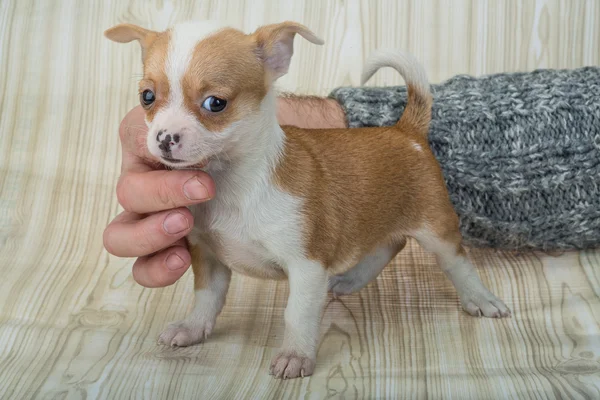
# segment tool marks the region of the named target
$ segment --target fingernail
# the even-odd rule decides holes
[[[170,234],[176,234],[186,230],[190,227],[187,220],[181,213],[177,212],[171,212],[165,219],[163,225],[165,231]]]
[[[167,257],[166,262],[167,268],[170,270],[175,270],[183,268],[185,264],[182,258],[181,258],[176,254],[172,254]]]
[[[186,181],[183,187],[184,193],[187,198],[191,200],[204,200],[209,198],[209,194],[206,188],[200,181],[197,177],[193,177]]]

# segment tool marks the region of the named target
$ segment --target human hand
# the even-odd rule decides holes
[[[193,228],[193,216],[186,207],[206,201],[213,197],[215,192],[214,181],[203,171],[166,171],[162,165],[152,160],[146,146],[147,128],[144,122],[144,110],[138,106],[131,110],[122,121],[119,130],[123,154],[121,173],[117,186],[117,199],[124,210],[106,228],[103,236],[105,248],[109,253],[119,257],[138,257],[133,266],[133,276],[136,282],[145,287],[163,287],[175,283],[191,265],[191,258],[185,237]]]
[[[299,96],[288,93],[282,93],[278,99],[277,119],[280,125],[292,125],[306,129],[323,129],[346,128],[347,124],[345,112],[340,105],[335,99],[315,96]]]

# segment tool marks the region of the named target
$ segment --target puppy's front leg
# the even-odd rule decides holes
[[[192,260],[192,267],[194,274],[195,304],[193,310],[184,320],[170,324],[162,333],[159,338],[159,344],[165,344],[174,347],[181,347],[188,346],[202,342],[211,332],[214,327],[216,319],[224,305],[231,277],[231,271],[213,256],[205,251],[201,250],[200,246],[189,244]]]
[[[285,379],[312,375],[315,365],[321,319],[327,295],[328,275],[325,269],[318,263],[306,260],[305,261],[288,266],[288,275],[290,291],[285,312],[285,329],[283,345],[280,351],[272,360],[270,371],[275,377]]]

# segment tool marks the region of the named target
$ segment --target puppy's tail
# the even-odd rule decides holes
[[[431,117],[432,97],[426,73],[423,67],[415,57],[406,52],[395,50],[379,50],[370,56],[366,63],[361,79],[363,86],[381,67],[389,67],[393,68],[400,73],[406,83],[408,90],[408,97],[407,104],[401,117],[396,126],[400,129],[414,132],[422,137],[427,138]]]

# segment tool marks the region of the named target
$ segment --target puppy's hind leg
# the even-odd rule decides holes
[[[475,269],[467,257],[464,249],[461,244],[462,238],[458,228],[458,220],[454,213],[452,217],[446,218],[447,224],[440,220],[441,225],[438,230],[428,229],[423,229],[412,234],[424,249],[434,253],[439,265],[452,282],[458,293],[463,309],[472,316],[498,318],[510,316],[510,311],[504,303],[487,289],[481,281]]]
[[[336,296],[351,294],[360,290],[377,277],[385,267],[406,245],[406,239],[402,238],[400,242],[379,248],[366,256],[357,264],[343,274],[336,275],[329,277],[329,290]]]

